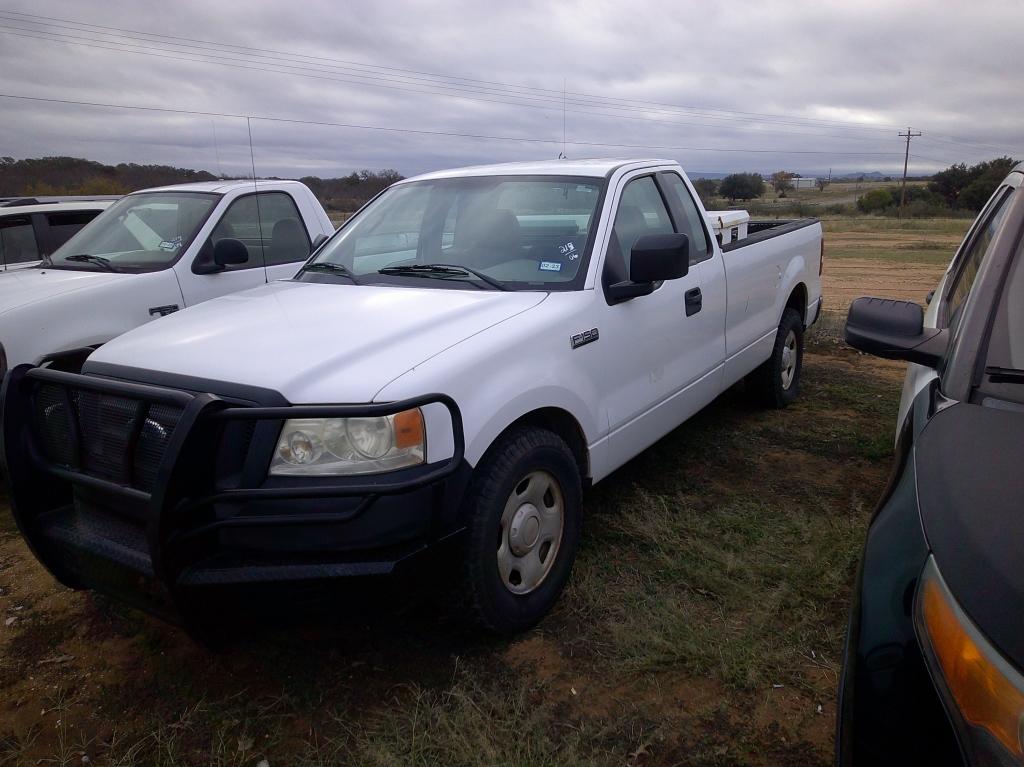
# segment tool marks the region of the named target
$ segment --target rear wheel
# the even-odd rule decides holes
[[[798,397],[801,374],[804,343],[804,331],[802,321],[798,312],[790,307],[784,311],[778,330],[771,357],[748,376],[746,382],[747,388],[755,402],[765,407],[778,409],[785,408]]]
[[[467,533],[462,573],[461,596],[473,621],[496,634],[513,634],[530,628],[552,608],[568,579],[581,533],[581,477],[571,450],[558,435],[543,429],[522,426],[507,433],[488,451],[475,473],[466,500]]]

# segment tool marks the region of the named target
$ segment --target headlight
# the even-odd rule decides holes
[[[385,472],[421,464],[425,461],[426,443],[423,415],[416,407],[390,416],[328,419],[288,419],[283,426],[268,474],[278,476],[349,475]]]
[[[959,730],[961,743],[968,755],[969,764],[1024,765],[1024,679],[985,638],[956,602],[937,569],[934,558],[930,558],[923,573],[917,601],[916,618],[931,668]]]

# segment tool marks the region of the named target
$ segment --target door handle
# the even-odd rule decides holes
[[[686,291],[684,299],[685,301],[685,312],[687,317],[691,316],[701,310],[702,306],[702,293],[700,288],[694,288]]]

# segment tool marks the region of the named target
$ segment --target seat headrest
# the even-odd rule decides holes
[[[297,220],[290,218],[279,220],[273,227],[270,244],[270,252],[273,260],[297,260],[309,253],[309,243],[304,228]]]

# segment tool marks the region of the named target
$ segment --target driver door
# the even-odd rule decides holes
[[[232,202],[197,252],[190,267],[181,274],[181,285],[185,303],[189,306],[220,296],[265,284],[268,280],[268,261],[274,278],[291,276],[310,251],[308,235],[292,200],[286,192],[274,191],[248,194],[239,197]],[[244,263],[227,265],[223,270],[203,274],[203,267],[212,264],[214,247],[217,241],[226,238],[237,239],[245,245],[250,258]]]
[[[722,360],[709,358],[706,340],[722,333],[722,326],[715,321],[721,313],[704,309],[702,291],[702,264],[693,259],[687,276],[662,282],[653,293],[616,304],[603,301],[599,326],[601,342],[607,341],[608,361],[603,371],[610,431],[609,445],[615,465],[619,465],[660,438],[716,396],[718,392],[718,379],[711,372]],[[648,172],[628,179],[622,189],[602,269],[602,287],[628,278],[630,250],[638,238],[646,234],[684,233],[694,239],[687,223],[672,219],[668,195],[672,193],[656,175]],[[691,249],[700,245],[691,241]]]

